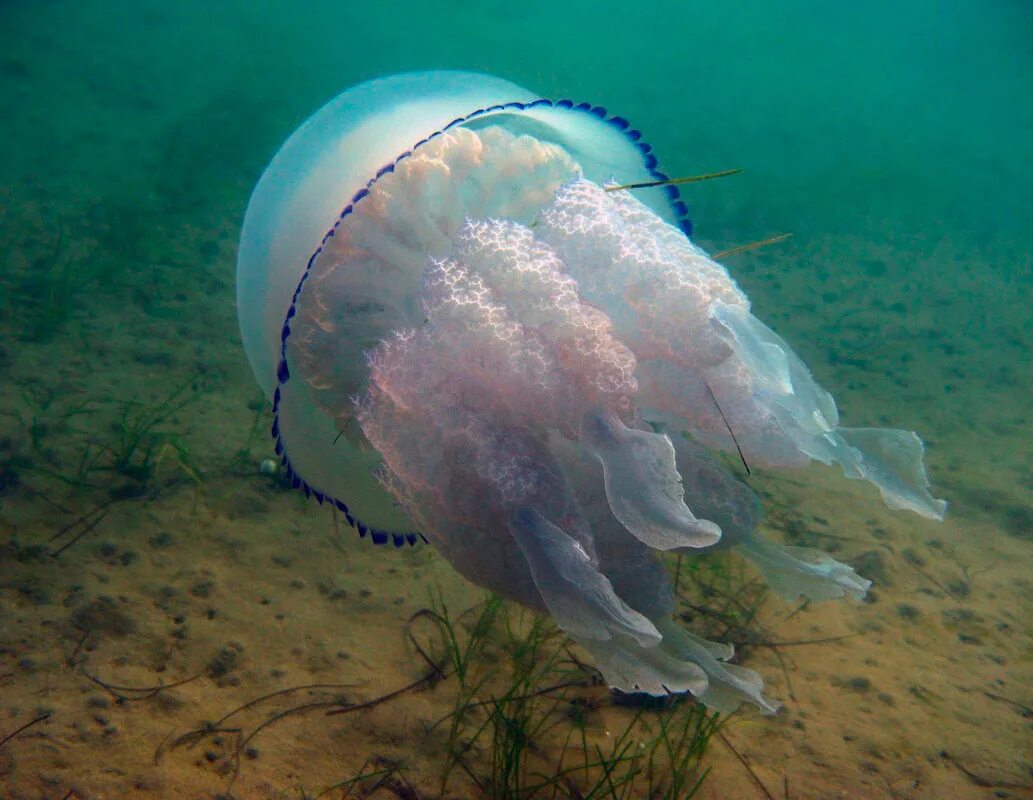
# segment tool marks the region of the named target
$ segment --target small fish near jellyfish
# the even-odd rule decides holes
[[[778,470],[819,461],[876,484],[886,505],[941,520],[946,504],[930,495],[920,439],[909,431],[842,427],[834,401],[785,342],[751,313],[748,299],[722,266],[691,241],[687,210],[639,132],[624,119],[590,104],[545,100],[493,76],[456,72],[422,72],[377,79],[348,90],[313,115],[285,143],[258,182],[245,216],[238,261],[238,315],[250,365],[274,406],[273,438],[287,477],[307,495],[336,506],[365,538],[400,546],[428,540],[466,579],[553,617],[566,633],[588,651],[610,686],[631,692],[690,692],[712,708],[728,713],[746,700],[768,714],[776,710],[756,672],[729,663],[732,646],[701,639],[675,623],[673,594],[657,552],[734,547],[787,599],[862,598],[870,582],[821,551],[773,544],[755,532],[763,511],[757,496],[713,454],[736,449],[752,466]],[[647,185],[634,191],[612,189],[634,183]]]

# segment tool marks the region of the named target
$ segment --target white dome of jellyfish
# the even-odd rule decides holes
[[[776,710],[756,672],[728,663],[733,647],[697,637],[674,623],[674,597],[656,551],[696,552],[729,545],[749,559],[779,596],[817,600],[864,595],[870,582],[820,551],[767,542],[754,531],[762,513],[758,497],[711,453],[736,449],[753,465],[777,470],[819,461],[876,484],[887,506],[941,520],[946,504],[930,495],[920,439],[912,432],[840,427],[835,403],[784,341],[751,314],[749,300],[724,269],[691,241],[686,209],[673,185],[612,192],[614,185],[667,180],[638,130],[598,106],[540,99],[508,82],[476,73],[428,72],[387,77],[350,89],[319,111],[291,136],[263,175],[247,210],[238,263],[238,306],[243,337],[255,376],[273,400],[275,446],[295,487],[338,508],[364,537],[398,546],[428,540],[467,579],[553,617],[566,633],[586,649],[609,684],[624,691],[689,692],[714,709],[729,713],[745,701],[770,714]]]

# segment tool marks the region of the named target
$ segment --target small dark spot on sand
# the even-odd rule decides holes
[[[193,586],[190,590],[191,595],[198,598],[208,598],[210,595],[214,584],[210,581],[201,581]]]
[[[137,628],[135,623],[116,603],[110,596],[100,596],[89,602],[71,614],[71,624],[80,630],[120,637],[127,636],[136,632]]]
[[[905,548],[902,552],[903,558],[909,563],[918,567],[923,567],[926,563],[924,559],[913,550],[910,548]]]
[[[893,586],[892,582],[888,576],[884,556],[877,550],[869,550],[850,560],[850,563],[859,574],[880,586]]]
[[[48,605],[52,602],[51,593],[46,587],[42,586],[38,578],[32,577],[18,583],[17,590],[21,596],[35,605],[39,606]]]
[[[171,367],[174,365],[174,357],[167,351],[157,351],[155,352],[138,352],[133,356],[136,362],[146,366]]]
[[[843,684],[845,687],[857,692],[868,692],[871,688],[871,683],[868,678],[861,676],[856,676],[846,680]]]
[[[956,609],[947,609],[942,612],[943,621],[946,625],[982,622],[982,618],[969,609],[965,608],[958,608]]]
[[[170,713],[180,710],[185,704],[184,700],[172,691],[166,691],[159,692],[151,702],[155,704],[160,710]]]
[[[1004,528],[1008,534],[1027,541],[1033,540],[1033,508],[1026,506],[1013,505],[1003,508]]]
[[[970,593],[970,587],[968,583],[961,579],[955,579],[947,581],[946,586],[955,597],[967,597]]]
[[[896,608],[898,616],[905,620],[912,621],[918,619],[921,615],[920,611],[914,606],[907,604],[898,604]]]
[[[207,667],[207,671],[210,677],[217,678],[227,674],[237,665],[240,656],[243,651],[243,646],[235,642],[230,642],[223,646],[211,660]]]
[[[46,560],[48,553],[47,549],[44,545],[36,544],[19,547],[15,544],[17,552],[16,559],[21,563],[40,563]]]

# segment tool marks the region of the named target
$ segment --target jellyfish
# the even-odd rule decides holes
[[[699,638],[674,622],[675,601],[659,553],[692,554],[731,546],[751,561],[778,595],[816,600],[864,596],[870,582],[821,551],[777,545],[757,534],[762,503],[719,454],[737,452],[756,469],[796,468],[817,460],[875,484],[887,506],[941,520],[946,504],[930,495],[920,439],[910,431],[841,427],[835,403],[785,341],[751,313],[750,301],[724,268],[692,241],[686,206],[637,128],[598,105],[539,97],[507,81],[481,74],[435,71],[389,76],[352,87],[323,107],[291,135],[264,172],[247,207],[238,256],[237,299],[240,328],[251,368],[273,405],[272,437],[287,480],[317,502],[332,504],[365,539],[398,547],[428,542],[466,579],[551,617],[588,652],[609,685],[628,692],[687,692],[726,714],[748,701],[767,714],[777,711],[757,673],[731,662],[732,646]]]

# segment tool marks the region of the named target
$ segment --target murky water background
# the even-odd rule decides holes
[[[927,442],[931,482],[952,508],[941,526],[883,510],[873,493],[819,471],[763,477],[773,536],[802,536],[868,568],[877,601],[793,612],[772,599],[760,617],[779,642],[852,634],[850,639],[747,653],[787,708],[776,720],[734,719],[724,730],[765,788],[716,739],[706,757],[713,768],[701,797],[1029,797],[1033,500],[1030,295],[1033,284],[1033,11],[1027,3],[605,3],[485,3],[0,2],[0,412],[0,739],[37,717],[46,717],[0,747],[0,797],[201,797],[227,791],[223,749],[210,743],[153,757],[162,742],[266,692],[313,682],[357,683],[366,700],[419,678],[424,665],[405,638],[405,623],[439,587],[455,610],[481,599],[430,552],[379,552],[258,473],[268,422],[237,337],[233,289],[235,243],[247,198],[264,164],[295,125],[342,88],[379,74],[421,68],[483,69],[540,92],[601,103],[642,129],[672,176],[740,166],[744,174],[686,191],[700,243],[714,251],[788,231],[789,242],[727,262],[760,316],[789,341],[838,400],[846,424],[915,428]],[[343,781],[374,755],[395,762],[422,797],[434,795],[442,754],[425,728],[453,702],[446,684],[370,712],[360,723],[301,716],[266,732],[232,790],[236,797],[284,797]],[[585,725],[600,741],[627,721],[601,688]],[[197,675],[186,685],[125,699],[94,682],[153,688]],[[468,796],[478,788],[459,777],[447,796]]]

